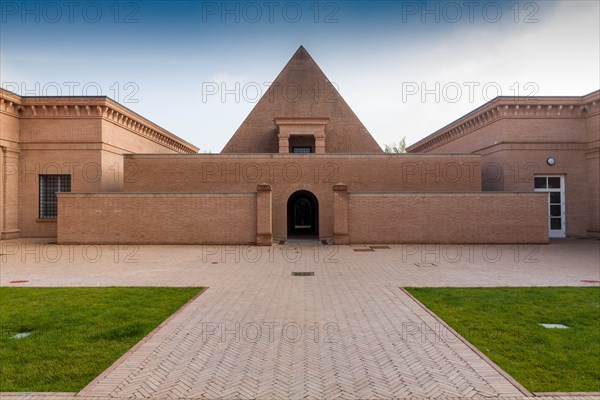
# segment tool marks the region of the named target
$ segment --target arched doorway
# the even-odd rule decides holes
[[[302,190],[294,193],[289,197],[287,207],[288,237],[309,237],[318,236],[318,199],[309,191]]]

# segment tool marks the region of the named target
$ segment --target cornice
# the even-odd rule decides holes
[[[582,97],[536,97],[524,99],[520,99],[501,97],[493,100],[409,147],[408,151],[412,153],[421,153],[430,151],[442,145],[468,134],[496,121],[506,118],[586,118],[600,113],[600,90]]]
[[[198,148],[181,139],[116,102],[106,97],[22,97],[6,91],[0,91],[0,112],[23,119],[32,118],[101,118],[179,153],[193,154],[198,152]]]
[[[15,105],[20,105],[21,103],[21,96],[18,95],[12,92],[0,88],[0,99],[14,104]]]
[[[330,120],[330,118],[301,117],[278,117],[273,120],[278,125],[326,125]]]

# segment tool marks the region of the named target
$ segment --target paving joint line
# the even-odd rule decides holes
[[[517,389],[527,397],[536,397],[533,393],[528,390],[488,357],[455,330],[421,302],[404,288],[398,288],[414,301],[446,329],[454,335],[481,358],[506,379]]]
[[[146,343],[156,334],[192,304],[195,300],[209,289],[209,287],[203,287],[203,289],[180,307],[147,335],[138,342],[106,369],[102,372],[82,389],[78,392],[76,392],[76,396],[79,397],[86,396],[86,394],[118,367],[132,355],[142,346]]]

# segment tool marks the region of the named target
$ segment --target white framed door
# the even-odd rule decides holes
[[[549,237],[566,237],[566,220],[565,197],[565,190],[564,175],[553,175],[537,176],[534,177],[534,190],[537,192],[544,192],[548,193],[548,213]]]

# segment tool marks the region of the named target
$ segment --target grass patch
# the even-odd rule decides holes
[[[407,290],[530,391],[535,392],[581,392],[600,391],[600,287],[566,288],[535,288],[411,288]],[[548,329],[541,327],[538,323],[555,323],[567,325],[570,329]]]
[[[202,288],[160,288],[154,287],[124,288],[13,288],[1,287],[0,292],[0,391],[65,392],[79,391],[169,316],[199,292]],[[30,332],[29,336],[17,339],[11,337],[23,332]]]

